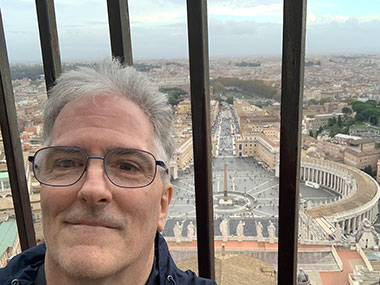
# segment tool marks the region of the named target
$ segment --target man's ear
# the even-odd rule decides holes
[[[169,183],[165,185],[164,188],[163,192],[161,196],[160,207],[160,212],[158,222],[157,231],[162,232],[164,228],[166,221],[166,217],[169,205],[171,201],[172,197],[172,191],[173,193],[172,185]]]

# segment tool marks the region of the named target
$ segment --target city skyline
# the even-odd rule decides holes
[[[282,2],[277,0],[264,1],[260,0],[231,1],[225,0],[208,0],[209,53],[210,57],[234,57],[281,56],[282,34]],[[351,1],[323,1],[308,1],[306,44],[306,55],[330,54],[375,53],[380,52],[380,40],[375,35],[380,26],[380,0],[359,2]],[[142,1],[129,1],[133,56],[135,60],[161,58],[168,59],[188,58],[187,36],[186,1],[160,1],[144,0]],[[96,0],[82,2],[69,0],[56,0],[55,4],[61,56],[62,61],[99,60],[110,56],[110,49],[106,1]],[[38,31],[34,0],[2,0],[0,5],[10,63],[27,62],[41,62]]]

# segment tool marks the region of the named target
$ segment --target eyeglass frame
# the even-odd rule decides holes
[[[87,152],[83,149],[79,147],[75,146],[63,146],[57,145],[59,146],[49,146],[41,148],[32,155],[28,156],[28,161],[32,163],[33,172],[34,176],[37,180],[39,182],[44,185],[54,187],[68,187],[73,185],[80,181],[84,175],[88,168],[88,163],[89,159],[99,159],[103,160],[103,169],[109,181],[114,185],[120,188],[130,188],[128,189],[142,188],[146,187],[153,183],[156,177],[157,173],[157,166],[164,168],[165,173],[168,174],[169,170],[164,162],[156,159],[154,155],[148,151],[143,150],[135,148],[113,148],[109,150],[102,156],[88,156]],[[76,181],[70,184],[64,185],[55,185],[40,181],[37,177],[35,170],[34,163],[36,154],[41,151],[50,148],[60,148],[64,149],[65,148],[74,149],[80,151],[85,156],[86,160],[82,173]],[[155,170],[151,182],[148,183],[142,186],[121,186],[112,181],[112,180],[109,176],[106,165],[105,159],[108,153],[118,150],[133,150],[142,152],[150,155],[154,159],[155,163]]]

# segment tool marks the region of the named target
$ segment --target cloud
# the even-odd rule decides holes
[[[208,0],[209,53],[211,57],[236,56],[281,55],[282,31],[282,0]],[[129,1],[132,41],[134,58],[184,58],[188,56],[186,1],[172,0],[139,0]],[[380,39],[376,36],[380,28],[380,15],[368,13],[348,14],[342,10],[337,13],[331,9],[323,9],[327,4],[318,1],[318,9],[309,11],[307,17],[307,53],[356,52],[380,52]],[[75,0],[55,0],[61,54],[63,61],[76,59],[81,60],[101,59],[110,55],[110,49],[106,1],[100,0],[79,1]],[[10,61],[21,60],[41,60],[38,30],[34,1],[28,0],[1,0],[0,4],[4,25]]]
[[[228,36],[243,35],[254,35],[257,31],[256,26],[257,28],[257,23],[254,21],[238,21],[226,20],[226,21],[214,19],[210,19],[209,22],[209,32],[211,37],[223,36],[230,35]]]
[[[213,8],[211,7],[217,6],[221,6],[230,7],[231,9],[236,8],[250,8],[263,5],[279,4],[283,2],[280,0],[238,0],[240,1],[232,0],[209,0],[208,3],[208,7]]]
[[[333,53],[342,52],[365,53],[379,53],[380,49],[380,38],[375,36],[377,34],[380,27],[380,20],[361,21],[355,18],[351,18],[341,22],[336,21],[321,23],[322,24],[309,25],[306,32],[307,38],[307,51],[311,53]]]
[[[186,1],[164,0],[158,0],[154,1],[150,0],[140,0],[138,1],[129,1],[129,10],[130,18],[132,25],[140,26],[159,25],[164,25],[170,23],[186,22]]]
[[[323,16],[317,17],[314,13],[310,12],[308,12],[307,17],[307,23],[310,24],[321,24],[340,23],[344,23],[350,21],[365,22],[369,22],[375,20],[380,20],[380,15],[375,15],[355,16],[334,15],[328,14],[324,14]]]
[[[232,7],[224,5],[216,5],[211,6],[208,10],[210,16],[217,15],[241,17],[250,17],[261,16],[259,17],[268,16],[277,16],[282,15],[282,3],[274,3],[276,4],[264,5],[260,5],[252,7]]]

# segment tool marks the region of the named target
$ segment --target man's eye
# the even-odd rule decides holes
[[[68,159],[64,160],[61,160],[57,161],[56,165],[57,167],[66,168],[72,168],[80,166],[78,165],[80,164],[76,162],[76,161]]]
[[[139,171],[139,167],[136,165],[130,162],[123,162],[119,164],[119,168],[122,170],[128,171],[131,172],[135,172]]]

